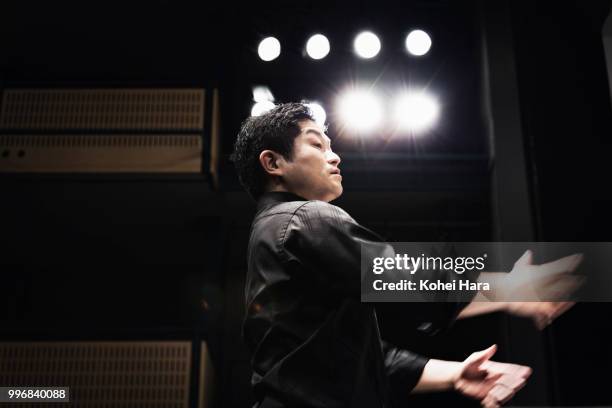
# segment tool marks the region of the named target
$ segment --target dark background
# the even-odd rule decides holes
[[[204,171],[201,175],[0,175],[0,271],[3,277],[0,300],[0,339],[207,339],[217,374],[217,406],[250,407],[249,360],[240,338],[246,246],[254,204],[240,187],[228,157],[240,122],[250,113],[252,85],[268,85],[279,101],[316,99],[330,106],[336,93],[352,81],[376,82],[379,89],[389,93],[397,84],[430,83],[429,89],[443,100],[443,122],[427,137],[411,143],[401,138],[374,139],[360,144],[342,135],[332,114],[329,133],[342,160],[345,194],[336,202],[360,222],[392,241],[488,241],[496,239],[554,241],[612,241],[610,170],[612,119],[601,27],[610,10],[610,2],[444,1],[299,3],[269,2],[262,4],[157,0],[146,2],[91,1],[87,2],[4,2],[0,14],[0,88],[28,86],[95,87],[217,87],[221,93],[222,159],[218,188]],[[534,365],[534,380],[516,398],[516,404],[611,405],[607,371],[612,361],[609,332],[612,310],[609,304],[578,304],[540,335],[526,321],[495,315],[458,322],[447,332],[432,337],[414,330],[410,323],[427,311],[404,305],[386,305],[379,310],[383,335],[396,343],[435,357],[459,359],[496,341],[500,346],[498,359]],[[500,98],[516,93],[519,119],[515,136],[524,146],[516,168],[524,172],[525,190],[512,190],[518,173],[512,172],[513,153],[501,150],[487,121],[488,94],[495,89]],[[351,38],[364,27],[380,34],[384,51],[370,64],[356,59],[350,51]],[[418,60],[402,53],[403,36],[414,26],[430,31],[433,41],[432,53]],[[332,54],[316,63],[302,57],[302,43],[320,29],[331,39]],[[257,41],[271,33],[283,41],[283,55],[274,63],[261,63],[256,56]],[[450,395],[413,398],[408,404],[472,403]],[[512,208],[513,200],[529,202],[527,215],[512,215],[500,222],[500,207]],[[514,217],[529,225],[528,237],[503,233]],[[534,360],[520,350],[532,340],[543,354]],[[492,103],[492,119],[510,117],[507,107]]]

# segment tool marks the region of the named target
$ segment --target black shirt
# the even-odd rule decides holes
[[[361,267],[360,243],[379,244],[382,252],[387,245],[378,235],[360,225],[340,208],[322,201],[309,201],[290,193],[275,192],[264,194],[259,201],[256,215],[252,224],[248,250],[248,268],[245,291],[247,309],[242,334],[252,357],[252,385],[258,401],[275,401],[271,406],[302,407],[387,407],[391,391],[405,397],[418,382],[427,359],[411,352],[394,348],[381,340],[374,305],[360,302]]]

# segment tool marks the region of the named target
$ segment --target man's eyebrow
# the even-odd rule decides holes
[[[325,141],[326,138],[330,146],[331,144],[331,140],[329,137],[325,136],[319,131],[315,129],[309,128],[307,130],[306,128],[306,133],[312,133],[316,135],[324,141]]]

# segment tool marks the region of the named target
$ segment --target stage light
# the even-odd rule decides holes
[[[264,101],[260,102],[256,102],[253,106],[251,112],[251,116],[259,116],[272,109],[276,106],[275,105],[274,103],[270,101]]]
[[[264,61],[271,61],[275,59],[279,56],[281,51],[281,47],[280,43],[276,38],[272,37],[267,37],[261,41],[258,47],[258,53],[260,58]]]
[[[261,102],[272,101],[272,103],[275,99],[269,88],[265,86],[255,86],[253,89],[253,100],[256,102]]]
[[[383,112],[382,105],[378,97],[374,94],[368,91],[362,90],[352,90],[343,95],[339,102],[339,113],[344,125],[349,129],[356,131],[361,131],[365,132],[373,130],[379,125],[383,117]]]
[[[409,53],[415,56],[421,56],[426,54],[430,50],[432,43],[430,36],[426,32],[422,30],[413,30],[408,34],[406,38],[405,43],[406,48]]]
[[[310,108],[316,123],[320,126],[322,127],[325,125],[326,117],[326,113],[324,109],[320,104],[312,102],[313,103],[306,103],[305,105]]]
[[[435,122],[439,115],[439,106],[437,102],[432,96],[422,92],[409,92],[399,96],[396,101],[395,105],[394,116],[399,129],[417,133],[425,130],[431,127]]]
[[[313,59],[318,60],[323,58],[329,54],[330,48],[330,44],[328,38],[321,34],[315,34],[308,39],[306,46],[306,50],[309,56]]]
[[[355,39],[354,44],[354,49],[358,56],[362,58],[367,59],[375,57],[379,52],[381,48],[381,44],[379,38],[373,33],[368,31],[364,31],[358,35]]]

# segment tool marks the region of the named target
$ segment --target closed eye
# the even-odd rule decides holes
[[[323,145],[320,143],[314,143],[313,146],[317,147],[319,149],[323,149]]]

